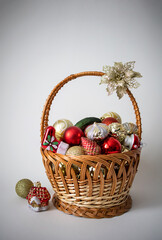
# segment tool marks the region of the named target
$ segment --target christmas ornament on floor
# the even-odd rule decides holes
[[[15,190],[18,196],[23,197],[21,198],[26,198],[31,188],[32,187],[34,186],[33,182],[31,180],[27,179],[22,179],[18,181],[16,185]]]
[[[44,211],[48,209],[49,207],[49,201],[51,197],[49,192],[48,191],[45,187],[41,187],[41,186],[40,182],[37,182],[34,187],[31,188],[27,196],[28,204],[29,207],[33,210],[37,212],[42,211]]]

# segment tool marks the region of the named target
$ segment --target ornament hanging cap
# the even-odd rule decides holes
[[[35,184],[34,182],[35,187],[41,187],[41,184],[38,180]]]

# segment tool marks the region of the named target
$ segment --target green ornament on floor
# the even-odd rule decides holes
[[[23,197],[21,198],[26,198],[31,188],[32,187],[34,186],[33,182],[31,180],[27,179],[21,179],[21,180],[17,182],[15,189],[16,192],[18,196]]]

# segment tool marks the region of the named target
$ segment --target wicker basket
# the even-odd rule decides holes
[[[141,149],[140,148],[126,152],[106,155],[98,155],[92,156],[88,155],[74,156],[61,155],[41,148],[41,152],[46,173],[55,193],[53,197],[53,202],[56,208],[66,213],[82,217],[95,218],[112,217],[120,215],[128,211],[132,205],[132,201],[129,192],[136,173],[140,158]],[[86,76],[101,76],[105,73],[93,71],[91,72],[82,72],[77,74],[73,74],[61,81],[52,91],[47,100],[42,114],[41,125],[41,141],[48,126],[48,120],[49,112],[53,99],[61,88],[70,81],[79,77]],[[136,123],[138,127],[138,135],[141,140],[141,121],[139,109],[135,99],[129,89],[127,89],[127,93],[129,96],[135,111],[136,119]],[[73,168],[73,164],[77,165],[80,169],[80,178],[78,179]],[[66,174],[64,175],[61,170],[59,162],[66,166]],[[94,171],[93,178],[91,175],[87,167],[88,166],[93,167]],[[52,172],[51,163],[54,164],[55,172]],[[107,169],[106,175],[103,175],[103,168]]]

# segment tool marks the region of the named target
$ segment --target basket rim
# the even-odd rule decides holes
[[[126,152],[115,153],[109,154],[105,154],[89,155],[84,154],[86,155],[77,155],[79,156],[71,155],[66,155],[58,153],[51,152],[50,150],[45,149],[41,147],[41,150],[44,151],[51,153],[53,156],[57,155],[55,156],[66,157],[64,156],[69,157],[75,158],[75,157],[77,158],[82,157],[86,158],[84,157],[89,158],[93,158],[97,156],[98,157],[102,157],[100,158],[105,157],[109,157],[107,156],[115,157],[121,155],[121,154],[126,155],[127,155],[132,152],[136,152],[138,150],[140,153],[142,149],[142,147],[136,148],[138,149],[133,149]]]

